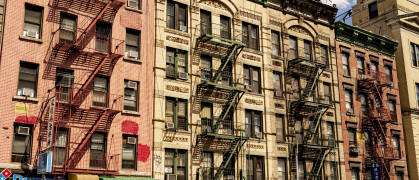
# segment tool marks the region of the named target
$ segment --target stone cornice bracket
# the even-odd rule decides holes
[[[357,34],[359,33],[354,31],[352,34],[351,39],[354,40],[358,37],[359,34]]]

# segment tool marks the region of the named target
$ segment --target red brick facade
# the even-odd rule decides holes
[[[1,95],[0,100],[0,140],[2,144],[0,148],[0,169],[9,167],[13,171],[26,170],[21,168],[20,164],[11,163],[11,156],[14,133],[13,133],[15,121],[24,122],[26,116],[32,120],[38,117],[42,104],[47,98],[49,89],[54,88],[56,67],[74,71],[74,82],[84,82],[97,64],[92,59],[80,57],[77,62],[60,62],[55,58],[50,56],[57,39],[54,35],[60,27],[58,19],[61,14],[55,14],[53,9],[55,0],[36,0],[14,1],[7,1],[7,9],[5,19],[3,50],[1,55],[0,84]],[[154,2],[142,1],[140,10],[133,10],[127,7],[126,0],[119,9],[112,24],[112,38],[117,39],[121,42],[120,46],[113,44],[111,48],[120,49],[124,54],[126,29],[132,29],[140,32],[140,45],[139,60],[135,61],[122,57],[117,60],[113,69],[105,72],[104,68],[97,74],[109,77],[108,92],[124,98],[124,80],[139,82],[138,97],[138,112],[119,112],[113,120],[107,135],[107,147],[116,149],[115,153],[121,155],[122,147],[122,134],[131,134],[138,135],[137,147],[137,166],[136,171],[123,171],[119,166],[118,171],[120,175],[151,176],[152,168],[152,157],[151,153],[152,143],[152,109],[154,46]],[[37,94],[35,98],[27,98],[17,95],[18,82],[20,62],[29,62],[38,65],[37,86]],[[37,40],[29,39],[22,36],[25,12],[25,3],[41,7],[43,11],[42,18],[41,39]],[[77,16],[77,28],[86,28],[96,15],[93,11],[92,4],[86,3],[76,9],[62,10],[63,12]],[[39,124],[35,123],[36,127],[32,134],[31,166],[35,162],[38,146]],[[28,113],[16,112],[16,105],[21,106],[25,103],[29,108]],[[98,1],[82,1],[93,3],[106,3]],[[73,133],[69,139],[79,136]],[[131,123],[123,123],[127,121]]]

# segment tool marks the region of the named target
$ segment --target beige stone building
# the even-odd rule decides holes
[[[199,1],[191,0],[158,0],[156,6],[156,34],[154,100],[154,112],[153,177],[159,179],[297,179],[345,179],[345,174],[341,127],[341,120],[337,76],[334,27],[336,7],[323,4],[319,1],[305,0],[301,1],[287,0],[257,1],[235,0]]]
[[[354,25],[360,27],[378,34],[387,36],[400,43],[396,52],[396,59],[398,70],[397,69],[400,92],[400,101],[403,115],[404,135],[406,143],[407,159],[408,163],[409,179],[418,180],[419,138],[419,128],[418,124],[419,120],[419,102],[419,76],[417,75],[419,72],[418,65],[419,57],[419,1],[415,0],[399,1],[401,0],[381,1],[370,0],[364,1],[358,0],[356,5],[352,8],[353,12],[352,19]]]

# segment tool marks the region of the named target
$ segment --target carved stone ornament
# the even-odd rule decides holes
[[[272,19],[270,19],[270,24],[276,26],[281,27],[282,25],[282,23],[278,21],[276,21]]]
[[[188,45],[189,44],[189,40],[182,39],[182,38],[171,36],[167,35],[169,36],[166,36],[166,40],[174,42]]]
[[[278,61],[273,61],[273,65],[276,66],[282,67],[280,66],[282,66],[282,62]]]
[[[188,93],[189,91],[189,89],[185,87],[182,87],[170,85],[166,85],[166,89],[170,91],[172,91],[184,93]]]
[[[300,26],[293,26],[288,29],[295,32],[302,34],[311,36],[310,35],[310,33],[304,28]]]
[[[165,136],[164,141],[171,142],[176,142],[174,141],[179,142],[188,142],[188,138],[177,137],[173,137],[173,138],[168,137],[166,138]]]
[[[275,108],[284,109],[284,104],[278,103],[273,104],[275,105]]]
[[[243,58],[255,61],[260,62],[261,60],[261,58],[248,54],[244,54],[243,52],[242,56]]]
[[[287,151],[287,148],[285,147],[277,147],[277,151]]]
[[[248,146],[247,144],[248,148],[257,149],[264,149],[264,146],[262,145],[248,144]]]
[[[263,105],[263,101],[259,100],[251,99],[246,98],[245,101],[246,103],[250,104],[259,105]]]
[[[207,0],[209,1],[202,1],[201,3],[206,5],[211,6],[218,9],[224,10],[228,10],[225,6],[225,5],[217,1]]]

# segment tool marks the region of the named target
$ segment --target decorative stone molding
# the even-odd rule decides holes
[[[248,54],[243,53],[242,56],[243,58],[248,59],[254,61],[260,62],[262,60],[260,59],[262,58],[258,57]]]
[[[263,101],[261,100],[257,100],[253,99],[245,98],[245,102],[249,104],[259,105],[263,105]]]
[[[209,1],[205,1],[201,2],[203,4],[214,7],[215,8],[223,10],[229,10],[225,7],[226,6],[217,1],[207,0]]]
[[[274,61],[271,63],[275,66],[277,66],[281,67],[282,66],[282,62],[278,61]]]
[[[189,40],[187,40],[177,37],[167,35],[166,38],[166,40],[178,43],[189,45]]]
[[[286,153],[287,149],[286,147],[285,147],[277,147],[277,151],[285,151]]]
[[[270,19],[269,21],[271,25],[272,25],[280,27],[282,26],[282,23],[278,21],[273,20],[275,19]]]
[[[330,74],[326,73],[323,73],[322,76],[326,78],[330,78]]]
[[[200,11],[200,10],[199,6],[191,6],[191,13],[199,13]]]
[[[289,30],[302,34],[310,36],[310,33],[304,28],[300,26],[293,26],[289,28]]]
[[[264,149],[264,146],[262,145],[248,144],[247,146],[248,148],[257,149]]]
[[[284,109],[284,107],[285,109],[284,104],[278,103],[276,103],[274,104],[275,108]]]
[[[188,138],[176,137],[166,137],[165,136],[164,141],[169,142],[176,142],[174,141],[179,142],[188,142]]]
[[[183,93],[187,93],[189,92],[189,88],[185,87],[182,87],[170,85],[166,85],[166,89],[170,91],[180,92]]]
[[[164,41],[162,40],[156,40],[155,47],[164,48],[165,48],[164,43]]]
[[[240,15],[244,17],[245,17],[259,21],[263,20],[262,19],[262,16],[256,15],[248,12],[242,11],[240,11]]]
[[[326,112],[326,116],[333,117],[334,115],[334,113],[332,112]]]

